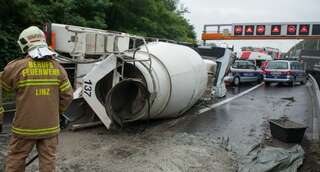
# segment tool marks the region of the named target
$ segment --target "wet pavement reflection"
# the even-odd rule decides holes
[[[257,89],[245,95],[226,104],[222,105],[202,114],[197,115],[193,115],[182,121],[177,124],[176,129],[178,132],[197,133],[206,133],[216,137],[229,138],[232,147],[234,151],[240,154],[245,154],[255,145],[263,140],[269,129],[268,119],[279,118],[283,116],[287,116],[290,119],[310,126],[312,113],[312,104],[308,90],[308,85],[297,85],[293,87],[282,85],[272,85],[269,87],[263,85]],[[238,88],[228,88],[228,93],[227,98],[237,94],[252,87],[251,85],[245,85]],[[311,129],[309,128],[306,133],[310,133]]]

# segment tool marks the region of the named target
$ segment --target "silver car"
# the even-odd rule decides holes
[[[276,60],[274,61],[270,61],[267,66],[264,72],[264,77],[265,85],[270,85],[270,83],[275,82],[280,83],[278,82],[287,83],[291,85],[294,85],[295,82],[299,82],[302,84],[306,83],[306,74],[302,64],[301,63],[297,61],[281,60]]]

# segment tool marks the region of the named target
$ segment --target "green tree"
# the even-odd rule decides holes
[[[41,28],[46,22],[52,22],[70,24],[104,29],[108,28],[105,22],[105,10],[110,4],[108,0],[50,0],[46,1],[40,0],[1,0],[0,3],[0,58],[1,59],[0,64],[1,69],[9,61],[22,55],[16,42],[19,34],[22,30],[31,25],[35,25]]]
[[[183,16],[183,12],[177,9],[178,0],[120,0],[122,1],[115,0],[111,0],[112,5],[106,11],[107,15],[106,22],[110,30],[117,30],[145,36],[162,38],[171,39],[179,41],[186,41],[190,42],[195,40],[195,34],[193,26],[189,24],[187,20]]]
[[[41,27],[48,22],[67,24],[126,32],[137,35],[162,38],[188,42],[194,42],[196,36],[193,28],[183,16],[187,8],[177,9],[178,0],[45,0],[0,0],[0,69],[9,61],[22,55],[16,42],[20,32],[27,27],[31,25],[35,25]]]

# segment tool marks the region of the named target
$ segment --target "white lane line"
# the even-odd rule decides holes
[[[203,108],[199,110],[197,114],[201,114],[210,110],[217,107],[227,103],[244,95],[256,89],[264,84],[265,83],[261,83],[251,88],[236,95],[220,102],[214,104],[208,107]]]

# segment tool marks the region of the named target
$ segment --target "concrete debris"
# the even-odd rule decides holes
[[[77,171],[78,172],[86,171],[119,172],[172,172],[209,172],[216,171],[233,172],[238,169],[236,158],[234,153],[226,150],[228,146],[229,138],[215,139],[206,135],[193,135],[185,133],[163,132],[149,134],[135,135],[124,133],[100,133],[101,131],[95,134],[91,132],[81,131],[83,132],[66,132],[61,135],[61,141],[59,146],[58,161],[59,172]],[[34,171],[38,169],[36,162],[27,170]]]

